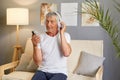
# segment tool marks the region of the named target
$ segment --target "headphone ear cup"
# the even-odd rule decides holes
[[[59,28],[62,27],[60,21],[61,23],[62,19],[59,13],[57,12],[55,12],[58,17],[58,18],[57,22],[58,20],[58,26]]]
[[[60,21],[58,21],[58,26],[60,29],[61,26]]]
[[[57,12],[54,13],[56,13],[58,17],[60,22],[62,21],[62,19],[61,15]]]

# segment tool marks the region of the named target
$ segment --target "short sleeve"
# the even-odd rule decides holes
[[[40,37],[40,43],[38,45],[39,50],[41,47],[41,43],[43,40],[43,35],[44,37],[43,33],[39,35]]]
[[[65,33],[65,37],[67,42],[70,43],[71,39],[70,34],[69,33]]]

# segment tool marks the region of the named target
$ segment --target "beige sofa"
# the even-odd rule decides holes
[[[68,58],[68,79],[66,80],[102,80],[103,69],[101,66],[98,70],[95,76],[96,77],[91,77],[82,75],[78,75],[74,73],[74,71],[78,63],[79,57],[80,57],[80,53],[81,51],[85,51],[93,54],[99,56],[103,56],[103,41],[101,40],[72,40],[71,43],[72,49],[72,53]],[[22,71],[14,71],[8,74],[6,74],[3,72],[7,69],[9,69],[17,66],[19,62],[20,61],[16,61],[3,65],[0,66],[0,79],[3,80],[31,80],[31,79],[34,74],[34,72]],[[26,44],[24,53],[31,56],[29,57],[32,57],[32,44],[30,39],[28,39]],[[27,57],[26,59],[28,59]]]

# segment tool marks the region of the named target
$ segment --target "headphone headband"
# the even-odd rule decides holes
[[[57,16],[58,16],[60,21],[62,21],[62,18],[60,14],[56,11],[55,12]]]

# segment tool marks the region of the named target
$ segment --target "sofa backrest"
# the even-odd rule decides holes
[[[68,66],[68,72],[73,73],[74,69],[75,71],[76,66],[77,66],[81,51],[84,51],[92,54],[98,56],[103,56],[103,41],[101,40],[72,40],[71,42],[72,52],[70,56],[68,58],[68,62],[67,60],[68,64],[67,62]]]

